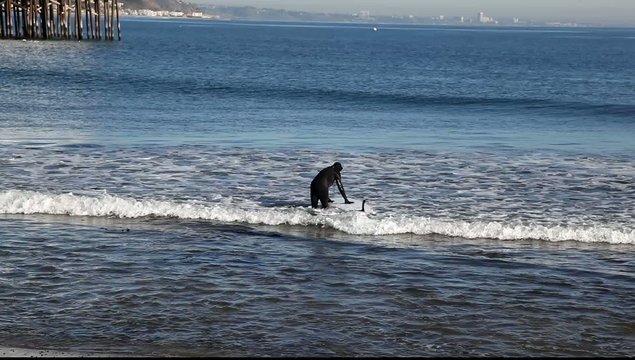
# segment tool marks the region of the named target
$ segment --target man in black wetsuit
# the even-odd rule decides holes
[[[311,183],[310,190],[311,188],[311,205],[314,209],[318,207],[318,199],[321,203],[323,208],[328,208],[328,203],[333,201],[329,197],[329,188],[335,182],[341,195],[342,195],[347,205],[353,203],[348,200],[341,182],[341,175],[340,173],[343,168],[339,162],[335,162],[333,165],[323,169],[318,173]]]

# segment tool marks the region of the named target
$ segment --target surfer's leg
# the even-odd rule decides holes
[[[312,188],[311,193],[311,204],[312,208],[318,208],[318,204],[319,198],[316,193],[315,193]]]
[[[322,205],[322,208],[327,208],[329,204],[328,188],[327,187],[326,191],[321,191],[319,194],[319,198]]]

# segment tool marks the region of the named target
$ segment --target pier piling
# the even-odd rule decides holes
[[[91,39],[102,39],[102,33],[105,40],[121,39],[121,27],[119,14],[120,0],[0,0],[0,39],[72,39],[76,40]]]

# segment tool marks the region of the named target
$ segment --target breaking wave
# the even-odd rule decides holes
[[[576,241],[590,243],[635,244],[635,229],[617,229],[600,225],[574,226],[527,224],[517,224],[501,222],[443,220],[406,214],[390,215],[374,214],[360,211],[348,212],[338,209],[314,210],[308,207],[296,206],[265,207],[252,204],[236,204],[231,201],[222,201],[211,203],[174,202],[161,200],[125,198],[105,194],[101,196],[76,195],[72,193],[54,194],[21,190],[0,190],[0,213],[9,214],[42,214],[126,218],[165,217],[270,225],[319,226],[328,227],[352,235],[378,235],[414,234],[419,235],[435,234],[473,239],[482,238],[505,240],[536,239],[550,241]]]

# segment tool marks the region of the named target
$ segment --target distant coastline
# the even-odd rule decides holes
[[[462,23],[418,23],[363,21],[329,20],[300,20],[278,19],[233,18],[225,18],[218,15],[203,14],[199,16],[190,14],[172,15],[167,11],[158,11],[153,14],[144,14],[131,12],[123,13],[122,16],[128,18],[146,18],[164,20],[174,19],[205,20],[229,22],[233,21],[252,22],[292,23],[326,23],[341,24],[380,25],[396,26],[400,25],[421,26],[453,26],[479,28],[507,28],[511,27],[526,28],[622,28],[626,29],[635,28],[635,26],[621,25],[604,25],[584,24],[584,25],[564,23],[543,23],[521,24],[484,24]]]
[[[635,26],[626,24],[618,25],[570,22],[544,22],[514,17],[510,18],[492,18],[483,13],[475,14],[471,16],[394,16],[372,15],[368,12],[362,11],[352,14],[318,13],[279,9],[259,8],[251,6],[221,6],[187,3],[176,0],[132,0],[125,3],[123,10],[123,16],[141,16],[163,18],[195,18],[213,20],[264,21],[300,22],[320,22],[376,24],[427,25],[482,26],[494,27],[499,26],[540,27],[617,27],[630,28]]]

